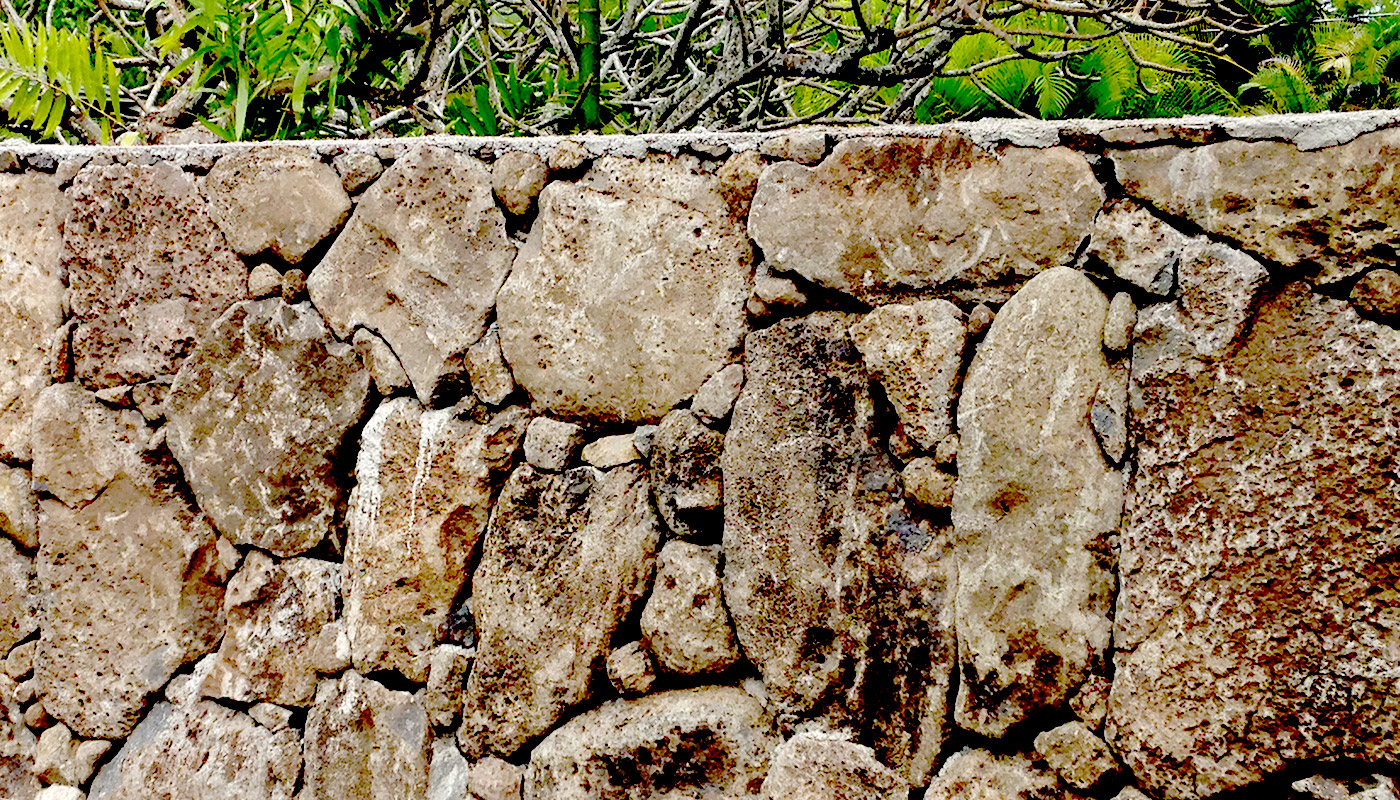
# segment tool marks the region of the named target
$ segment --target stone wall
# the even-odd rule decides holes
[[[0,797],[27,799],[449,800],[1123,798],[1289,797],[1395,799],[1400,763],[1400,332],[1400,116],[1370,115],[1151,123],[979,124],[938,128],[609,139],[431,140],[139,149],[17,148],[0,154]]]

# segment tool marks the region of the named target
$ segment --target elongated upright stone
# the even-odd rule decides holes
[[[1116,378],[1105,358],[1101,340],[1109,301],[1082,272],[1057,267],[1033,278],[999,312],[972,363],[959,401],[958,420],[961,438],[952,514],[958,544],[957,623],[961,677],[956,714],[959,725],[995,738],[1037,711],[1060,706],[1091,670],[1101,666],[1109,642],[1114,580],[1109,537],[1118,528],[1123,496],[1122,475],[1105,461],[1091,424],[1091,408],[1100,386]]]

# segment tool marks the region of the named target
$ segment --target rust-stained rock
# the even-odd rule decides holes
[[[515,470],[501,491],[487,531],[480,564],[473,577],[473,609],[480,637],[478,657],[468,680],[459,742],[468,756],[495,755],[510,758],[526,743],[549,730],[572,708],[588,699],[601,676],[614,633],[643,597],[651,579],[661,528],[650,506],[644,467],[634,464],[603,472],[585,466],[560,473],[545,473],[525,464]]]
[[[829,735],[799,733],[780,746],[774,754],[771,767],[762,785],[761,800],[907,800],[910,788],[906,780],[880,762],[869,748]]]
[[[719,460],[724,444],[724,436],[702,424],[692,411],[679,409],[666,415],[654,435],[649,457],[650,473],[658,511],[669,530],[681,538],[714,541],[722,524],[720,510],[723,500],[722,478]]]
[[[1105,743],[1082,722],[1075,720],[1039,734],[1034,740],[1035,750],[1038,756],[1069,785],[1078,789],[1093,791],[1118,771],[1118,765]]]
[[[540,196],[540,213],[500,294],[498,312],[502,348],[516,379],[540,408],[568,418],[593,418],[613,422],[642,422],[658,419],[719,369],[740,344],[746,325],[744,306],[752,289],[753,253],[741,224],[731,218],[715,177],[702,174],[693,158],[640,162],[606,156],[578,183],[554,182]]]
[[[427,787],[431,731],[424,709],[406,692],[392,691],[352,670],[337,679],[323,682],[307,718],[303,744],[304,761],[303,786],[297,800],[397,800],[424,797]]]
[[[662,548],[657,561],[657,573],[652,591],[643,610],[640,623],[644,641],[663,669],[677,674],[690,675],[720,672],[734,665],[741,658],[729,615],[723,602],[719,571],[719,548],[707,548],[684,542],[672,541]]]
[[[297,265],[316,247],[339,228],[349,214],[350,200],[335,169],[301,149],[290,147],[262,147],[223,155],[205,177],[204,187],[209,197],[209,212],[222,230],[230,246],[243,256],[256,256],[268,251],[289,264]]]
[[[364,417],[370,381],[351,345],[337,342],[309,304],[290,305],[273,299],[239,303],[218,321],[179,371],[164,404],[169,423],[168,441],[201,507],[220,530],[238,544],[252,544],[284,557],[310,550],[328,534],[336,507],[344,493],[336,473],[336,462],[351,428]]]
[[[1393,325],[1400,320],[1400,274],[1394,270],[1381,268],[1368,272],[1353,286],[1350,297],[1353,304],[1365,315]]]
[[[462,706],[462,697],[465,681],[475,657],[475,650],[452,644],[442,644],[433,649],[429,655],[425,690],[421,699],[430,722],[434,728],[443,729],[454,727],[459,720]]]
[[[905,305],[897,304],[878,307],[851,327],[851,336],[871,374],[882,383],[887,397],[902,421],[907,434],[924,449],[931,451],[952,431],[952,407],[961,374],[966,336],[963,313],[951,303],[941,300],[928,300]]]
[[[96,389],[139,382],[175,372],[183,358],[230,305],[246,296],[248,272],[206,211],[206,205],[192,178],[166,161],[151,166],[117,165],[85,168],[74,180],[68,192],[73,207],[64,225],[64,255],[72,312],[78,323],[72,341],[75,375],[86,387]]]
[[[25,726],[21,705],[19,688],[9,677],[0,676],[0,793],[9,800],[32,800],[41,787],[33,772],[36,743],[35,736]]]
[[[1010,148],[994,156],[959,133],[948,133],[924,139],[855,139],[842,142],[814,169],[791,163],[776,164],[763,172],[749,217],[749,230],[774,270],[793,271],[822,286],[849,293],[872,305],[936,287],[970,298],[1003,299],[1010,290],[1041,270],[1070,262],[1105,198],[1083,155],[1061,147],[1041,149]]]

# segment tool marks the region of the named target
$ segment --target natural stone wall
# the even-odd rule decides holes
[[[1302,798],[1400,800],[1400,114],[1128,123],[984,123],[936,128],[574,139],[445,139],[132,149],[0,148],[0,799],[225,800],[906,800]]]

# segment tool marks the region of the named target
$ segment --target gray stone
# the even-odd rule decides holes
[[[303,786],[297,800],[398,800],[425,796],[427,789],[431,730],[424,710],[410,694],[388,689],[352,670],[337,679],[323,682],[307,718],[303,744],[304,761]]]
[[[508,213],[521,217],[531,211],[548,178],[548,169],[544,160],[533,153],[518,151],[508,151],[498,157],[492,168],[492,184],[495,196]]]
[[[442,644],[433,649],[429,656],[425,690],[422,699],[430,723],[437,729],[452,728],[458,722],[462,704],[462,697],[465,681],[475,657],[475,650],[452,644]]]
[[[221,317],[179,371],[165,402],[170,445],[199,504],[222,533],[238,544],[254,545],[280,556],[296,555],[317,545],[328,534],[337,505],[344,495],[335,471],[349,431],[365,416],[370,382],[351,346],[334,340],[315,311],[307,304],[287,305],[277,300],[240,302]]]
[[[773,269],[795,272],[823,287],[843,291],[873,305],[932,288],[947,288],[963,298],[1000,300],[1030,275],[1070,262],[1105,197],[1082,154],[1060,147],[1037,150],[1011,148],[994,155],[957,132],[919,139],[854,139],[841,142],[817,168],[782,162],[764,171],[749,217],[749,230]]]
[[[30,470],[0,465],[0,531],[24,549],[32,551],[37,545],[37,498],[32,486]],[[29,448],[27,436],[25,447]]]
[[[581,458],[584,463],[600,469],[608,469],[640,460],[641,454],[636,450],[634,434],[629,433],[603,437],[588,444],[582,449]]]
[[[254,299],[263,299],[280,295],[282,275],[276,268],[268,264],[259,264],[250,271],[248,278],[248,293]]]
[[[946,509],[952,506],[956,476],[941,471],[934,458],[916,458],[907,463],[901,474],[905,495],[919,505],[929,509]]]
[[[1040,800],[1045,797],[1060,800],[1079,800],[1080,796],[1059,786],[1059,782],[1053,773],[1037,767],[1023,755],[996,755],[982,749],[965,749],[949,757],[943,765],[925,793],[925,800]]]
[[[348,193],[356,193],[379,177],[384,171],[384,165],[377,155],[368,152],[353,150],[337,155],[332,162],[335,169],[340,176],[343,189]]]
[[[339,337],[348,340],[357,326],[372,329],[391,345],[408,374],[420,401],[427,404],[437,396],[453,394],[465,369],[464,357],[468,347],[482,337],[499,289],[510,269],[516,250],[507,237],[502,213],[492,199],[488,169],[476,159],[435,146],[413,147],[362,196],[350,221],[320,264],[312,271],[308,287],[312,301]]]
[[[661,529],[650,506],[645,470],[638,464],[601,472],[585,466],[562,473],[546,473],[524,464],[511,474],[497,501],[485,539],[481,560],[473,578],[473,604],[480,639],[478,659],[468,679],[459,742],[468,756],[513,756],[524,744],[552,728],[572,708],[588,700],[618,628],[640,602],[650,582]]]
[[[956,714],[959,725],[994,738],[1038,711],[1060,707],[1090,672],[1102,666],[1109,639],[1114,580],[1107,539],[1117,530],[1123,502],[1123,476],[1104,461],[1090,421],[1090,410],[1100,386],[1114,378],[1101,347],[1108,300],[1082,272],[1058,267],[1036,276],[1002,308],[972,362],[959,402],[960,450],[952,516],[959,542],[956,611],[961,676]]]
[[[908,435],[924,449],[931,450],[952,430],[952,404],[960,378],[966,338],[962,311],[945,300],[928,300],[906,305],[886,305],[875,309],[852,327],[850,334],[871,374],[881,382]]]
[[[1092,791],[1098,788],[1117,772],[1119,768],[1106,744],[1081,721],[1072,721],[1036,735],[1034,743],[1036,752],[1068,785],[1083,790]]]
[[[386,342],[374,332],[364,328],[359,328],[354,332],[353,343],[362,362],[370,374],[379,393],[386,397],[411,393],[412,386],[408,376],[398,358]]]
[[[613,701],[570,720],[548,736],[533,750],[525,777],[525,796],[534,800],[644,800],[651,798],[747,797],[757,794],[768,768],[771,753],[778,743],[762,705],[742,690],[723,686],[666,692],[637,699]]]
[[[470,766],[457,747],[454,741],[449,737],[435,740],[432,746],[432,754],[427,781],[426,800],[467,800],[471,797],[468,793]]]
[[[350,213],[350,200],[336,171],[298,147],[266,147],[236,152],[220,157],[204,180],[211,215],[223,231],[230,246],[243,256],[256,256],[267,252],[292,265],[300,264],[307,254],[338,229]]]
[[[38,630],[40,598],[35,583],[35,570],[33,561],[25,556],[8,540],[0,539],[0,653],[9,653],[14,646]]]
[[[640,455],[645,459],[649,459],[654,445],[655,439],[659,426],[657,425],[643,425],[636,428],[633,435],[633,442],[634,446]]]
[[[580,426],[546,417],[537,417],[530,420],[525,434],[524,449],[526,460],[540,469],[557,471],[571,465],[583,444],[583,431]]]
[[[743,385],[743,368],[741,364],[729,364],[709,378],[699,389],[692,400],[691,411],[704,422],[711,423],[722,421],[728,417]]]
[[[1096,218],[1085,255],[1085,267],[1093,271],[1113,275],[1137,288],[1150,297],[1165,298],[1176,293],[1177,271],[1188,237],[1131,199],[1121,198],[1110,202]]]
[[[606,670],[610,684],[621,694],[627,696],[637,696],[649,692],[656,680],[656,670],[651,656],[641,642],[631,642],[613,651],[608,657],[606,663]]]
[[[732,219],[714,177],[703,174],[694,158],[639,162],[609,156],[599,161],[581,183],[552,182],[540,196],[540,212],[498,299],[501,346],[517,381],[529,392],[536,406],[563,417],[634,423],[657,420],[723,366],[741,342],[746,323],[744,305],[751,292],[753,251],[740,223]]]
[[[760,797],[764,800],[908,800],[910,787],[905,779],[878,761],[871,749],[828,734],[798,733],[775,751],[770,769],[763,783]]]
[[[759,151],[764,155],[783,160],[787,160],[807,165],[815,165],[822,161],[827,152],[828,134],[823,130],[799,130],[778,135],[765,140],[760,146]]]
[[[1113,354],[1120,354],[1128,350],[1131,345],[1137,310],[1131,296],[1124,291],[1115,294],[1110,302],[1103,334],[1103,343],[1106,350]]]
[[[480,800],[521,800],[523,773],[521,768],[497,758],[486,757],[472,767],[469,784],[472,795]]]
[[[1104,457],[1111,466],[1119,467],[1124,464],[1128,443],[1129,389],[1127,368],[1121,365],[1113,365],[1109,377],[1100,383],[1090,407],[1089,420]]]
[[[720,553],[718,548],[707,548],[684,542],[672,541],[663,546],[657,561],[657,572],[652,592],[643,610],[640,623],[643,640],[663,670],[680,675],[700,675],[721,672],[736,664],[741,658],[730,618],[723,601],[719,572]]]
[[[473,391],[482,402],[494,406],[501,405],[515,390],[514,378],[501,350],[498,328],[494,323],[478,342],[469,347],[466,355],[467,369]]]
[[[724,444],[724,436],[707,427],[690,411],[679,409],[666,415],[657,429],[650,453],[650,474],[658,511],[667,528],[681,538],[697,540],[712,540],[722,525],[720,510],[723,500],[722,478],[719,460]]]
[[[1400,320],[1400,274],[1393,270],[1381,268],[1368,272],[1353,286],[1350,297],[1353,304],[1367,316],[1392,324]]]

